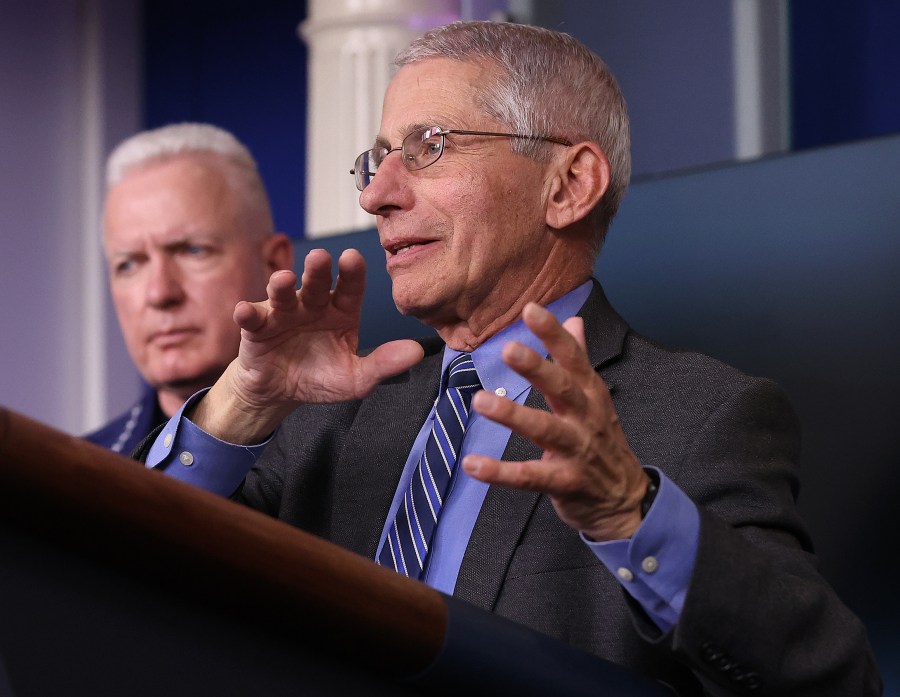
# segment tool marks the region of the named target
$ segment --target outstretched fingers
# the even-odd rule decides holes
[[[352,249],[344,250],[338,260],[338,275],[332,289],[332,258],[326,250],[314,249],[309,252],[304,261],[304,270],[301,279],[301,285],[297,295],[302,306],[311,311],[323,309],[330,305],[343,314],[352,315],[360,313],[366,285],[365,275],[366,267],[364,258],[359,251]]]
[[[556,363],[564,369],[572,372],[576,378],[586,379],[595,373],[588,359],[585,345],[583,319],[576,317],[571,318],[560,324],[550,311],[534,303],[528,303],[523,312],[523,321],[532,333],[540,340]]]
[[[331,299],[332,277],[332,260],[330,254],[323,249],[313,249],[305,256],[303,272],[301,278],[300,289],[296,294],[302,306],[312,309],[317,308],[322,308],[328,305]]]
[[[542,460],[518,461],[504,461],[478,454],[468,454],[463,459],[461,464],[465,472],[471,476],[490,484],[525,490],[536,491],[552,496],[560,495],[566,488],[561,480],[559,468]]]
[[[559,415],[583,412],[590,396],[602,386],[602,381],[593,369],[584,347],[583,321],[579,318],[571,318],[561,325],[550,312],[535,304],[528,304],[523,313],[523,319],[530,330],[542,341],[552,360],[546,360],[540,354],[517,342],[510,342],[503,348],[502,357],[507,365],[525,378],[542,393],[553,412]]]
[[[289,311],[294,309],[297,304],[296,286],[297,278],[294,272],[286,270],[282,270],[273,273],[267,286],[267,294],[270,306],[275,310],[284,311]]]
[[[291,270],[280,270],[273,273],[266,287],[268,307],[285,311],[296,307],[297,300],[295,292],[296,276]],[[251,332],[256,332],[265,325],[269,312],[265,303],[253,303],[246,301],[241,301],[236,306],[232,318],[241,329]]]
[[[364,258],[358,250],[350,248],[344,251],[338,259],[338,277],[334,288],[333,301],[336,308],[345,313],[352,314],[360,312],[366,285],[366,266]]]
[[[550,361],[521,344],[511,342],[503,348],[503,360],[542,393],[552,411],[529,408],[486,391],[475,394],[472,404],[477,412],[533,442],[544,451],[540,460],[509,462],[475,454],[465,457],[461,466],[470,475],[488,483],[542,492],[551,496],[555,508],[564,522],[598,540],[624,539],[630,536],[640,523],[639,502],[646,487],[646,478],[621,429],[607,386],[592,367],[585,348],[583,324],[577,317],[560,324],[548,311],[530,303],[523,312],[524,323],[540,339],[550,355]]]
[[[567,455],[576,454],[582,447],[582,435],[577,421],[560,418],[557,414],[519,405],[507,398],[498,396],[488,391],[479,391],[473,398],[472,404],[476,412],[498,423],[527,438],[545,450]]]
[[[580,318],[571,318],[561,325],[550,312],[535,304],[528,304],[523,313],[523,321],[542,342],[550,355],[550,360],[519,342],[509,342],[502,351],[502,358],[507,365],[528,380],[544,397],[551,411],[530,408],[486,391],[478,392],[473,399],[473,408],[480,414],[527,438],[546,452],[541,461],[520,463],[506,462],[474,455],[468,465],[473,475],[498,484],[543,491],[552,495],[567,491],[577,473],[571,466],[571,461],[580,461],[591,448],[591,438],[596,435],[596,424],[603,421],[602,415],[610,413],[611,403],[606,386],[591,365],[584,347],[583,323]]]

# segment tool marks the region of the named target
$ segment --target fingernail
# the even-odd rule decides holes
[[[484,414],[490,413],[493,409],[494,405],[491,394],[483,390],[482,390],[473,395],[473,405],[478,412]]]
[[[509,343],[507,350],[507,355],[508,359],[518,362],[520,362],[525,359],[527,353],[524,347],[519,344],[513,343]]]

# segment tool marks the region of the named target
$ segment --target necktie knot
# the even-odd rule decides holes
[[[448,366],[448,374],[447,387],[473,392],[480,388],[481,386],[471,355],[467,353],[463,353],[456,357]]]

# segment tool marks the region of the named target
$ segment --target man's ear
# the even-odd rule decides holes
[[[283,233],[276,233],[264,241],[262,251],[263,259],[267,266],[270,273],[280,270],[293,270],[293,247],[290,239]]]
[[[585,141],[569,147],[564,160],[558,164],[549,183],[549,187],[546,210],[546,222],[549,227],[556,229],[563,229],[583,219],[596,207],[609,186],[610,178],[610,166],[606,155],[596,143]]]

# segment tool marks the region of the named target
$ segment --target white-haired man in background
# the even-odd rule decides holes
[[[121,143],[108,157],[106,172],[106,195],[103,223],[103,246],[108,265],[110,287],[120,326],[131,357],[147,385],[140,399],[126,412],[85,438],[126,454],[157,425],[172,416],[192,393],[213,383],[236,356],[241,334],[232,317],[237,302],[246,299],[265,300],[267,279],[275,270],[292,268],[292,247],[286,235],[275,232],[268,196],[251,152],[230,133],[211,124],[183,123],[138,133]]]

